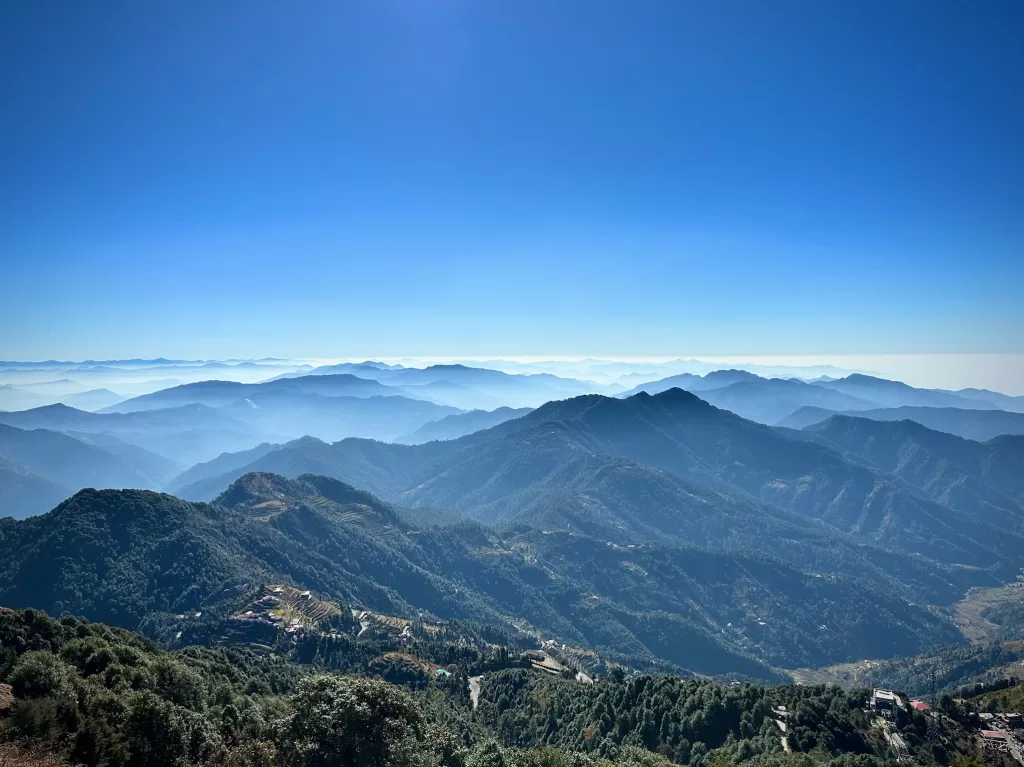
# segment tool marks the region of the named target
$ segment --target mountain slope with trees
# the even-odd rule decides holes
[[[620,546],[582,536],[520,527],[503,532],[471,524],[416,530],[396,508],[336,480],[308,475],[292,481],[275,475],[250,474],[235,483],[215,504],[195,504],[147,491],[83,491],[45,515],[22,521],[0,521],[0,603],[71,612],[160,635],[194,612],[225,617],[246,584],[280,582],[311,590],[347,605],[359,605],[390,614],[465,620],[499,626],[529,628],[634,664],[775,678],[769,666],[821,665],[871,655],[910,654],[937,642],[956,642],[959,635],[952,623],[898,597],[887,597],[859,580],[805,573],[763,555],[673,546]]]
[[[493,427],[508,420],[521,417],[532,411],[530,408],[517,408],[500,407],[493,410],[474,410],[469,412],[447,416],[439,420],[425,424],[416,431],[396,441],[406,444],[419,444],[432,441],[455,439],[477,431]]]
[[[618,667],[594,685],[517,668],[508,653],[499,668],[476,678],[480,697],[471,699],[467,669],[451,663],[440,673],[383,681],[397,667],[387,659],[399,655],[430,669],[438,666],[412,654],[428,648],[414,643],[403,652],[378,654],[384,648],[336,634],[330,656],[303,656],[306,641],[268,653],[237,647],[190,647],[173,653],[132,632],[67,616],[57,621],[37,611],[0,609],[0,759],[13,767],[101,767],[145,765],[149,767],[330,767],[667,767],[672,764],[706,767],[722,764],[882,767],[893,762],[894,754],[864,708],[868,691],[823,687],[732,685],[660,675],[625,676]],[[949,763],[967,765],[973,745],[965,711],[954,707],[940,722],[941,749],[928,745],[926,717],[909,711],[899,729],[916,762],[928,767]],[[786,736],[780,739],[776,718],[785,710]]]
[[[781,554],[794,520],[813,533],[849,536],[859,544],[892,550],[891,567],[906,571],[908,561],[917,561],[917,569],[939,572],[955,589],[973,585],[995,585],[1012,577],[1024,563],[1024,538],[965,502],[949,507],[932,499],[945,497],[937,486],[931,495],[815,434],[801,434],[761,425],[712,406],[689,393],[674,389],[653,396],[641,394],[623,400],[591,395],[548,404],[523,417],[456,440],[410,447],[347,439],[332,445],[306,441],[269,453],[248,466],[207,482],[205,493],[225,486],[244,470],[272,471],[291,476],[308,471],[342,478],[406,506],[455,507],[470,517],[487,522],[513,522],[518,516],[540,526],[558,526],[603,535],[617,527],[623,540],[659,540],[675,526],[678,540],[721,545],[747,524],[769,528],[784,520],[777,532],[760,537],[762,544],[743,543]],[[1001,450],[1009,467],[1024,467],[1024,461],[1013,450]],[[701,538],[698,528],[719,532]],[[737,506],[750,510],[737,517]]]
[[[1024,435],[1007,435],[986,443],[977,442],[926,428],[912,421],[880,422],[869,419],[837,415],[805,429],[864,459],[927,493],[932,499],[952,508],[957,508],[1009,531],[1021,533],[1024,529]]]

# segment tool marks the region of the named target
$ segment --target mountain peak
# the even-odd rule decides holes
[[[264,514],[274,514],[304,506],[325,509],[325,502],[346,508],[357,506],[370,509],[380,521],[392,524],[398,524],[397,514],[390,505],[368,492],[357,489],[346,483],[330,477],[308,473],[292,479],[270,472],[250,472],[238,478],[213,502],[217,505],[244,512]]]
[[[882,386],[892,389],[898,389],[903,390],[913,388],[908,385],[900,381],[896,381],[859,373],[853,373],[844,378],[836,380],[866,385]]]
[[[288,479],[278,474],[267,472],[250,472],[239,477],[215,500],[215,504],[234,509],[243,508],[251,508],[270,502],[283,502],[287,499],[292,499],[316,495],[316,490],[302,482]]]
[[[84,413],[86,412],[59,402],[30,409],[30,412],[38,414],[75,413]]]
[[[673,387],[650,397],[652,401],[662,404],[675,406],[686,405],[695,407],[710,408],[711,406],[704,400],[690,392],[678,387]]]

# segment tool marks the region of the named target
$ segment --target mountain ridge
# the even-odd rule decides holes
[[[822,421],[835,414],[856,416],[880,421],[901,420],[911,420],[929,428],[973,440],[983,442],[1002,434],[1024,434],[1024,415],[1007,411],[990,409],[937,408],[904,406],[897,408],[883,408],[852,411],[837,411],[812,407],[801,407],[779,422],[780,426],[801,429]]]
[[[590,395],[549,403],[525,416],[449,442],[404,446],[347,439],[333,444],[310,442],[269,453],[251,464],[208,483],[208,499],[245,470],[272,471],[288,475],[312,471],[355,483],[404,506],[452,507],[484,522],[510,523],[523,513],[537,526],[575,524],[580,531],[617,531],[624,543],[663,538],[673,526],[712,545],[745,535],[746,529],[776,530],[746,546],[787,553],[798,524],[820,536],[810,551],[845,547],[846,536],[902,554],[891,562],[905,572],[928,565],[960,585],[994,585],[1016,572],[1022,556],[1012,545],[1019,539],[986,523],[976,524],[969,513],[936,503],[927,492],[861,460],[845,457],[839,446],[752,422],[708,404],[691,393],[677,389],[654,395],[641,394],[626,400]],[[692,524],[698,498],[715,498],[704,506],[719,509],[715,523]],[[662,520],[657,531],[643,520]]]
[[[177,611],[223,614],[236,587],[261,581],[293,583],[339,600],[399,615],[426,614],[507,626],[521,620],[569,641],[641,663],[665,662],[710,673],[731,671],[775,679],[770,665],[809,665],[870,654],[917,650],[939,637],[948,642],[959,636],[951,623],[899,598],[881,596],[850,579],[811,577],[774,558],[754,553],[714,551],[697,547],[616,546],[584,536],[519,527],[503,533],[471,523],[423,530],[407,526],[393,506],[335,479],[305,475],[296,479],[246,474],[214,504],[195,504],[151,491],[82,490],[47,514],[19,522],[0,519],[0,601],[17,606],[55,606],[131,628],[166,625]],[[861,604],[862,628],[855,630],[849,614],[829,606]]]

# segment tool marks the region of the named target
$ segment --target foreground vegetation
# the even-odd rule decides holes
[[[362,765],[380,767],[608,767],[612,765],[718,767],[726,765],[844,765],[866,767],[887,763],[893,757],[879,729],[864,709],[866,690],[846,692],[836,687],[729,685],[665,676],[626,675],[618,668],[593,685],[515,667],[518,658],[504,655],[508,667],[484,675],[478,708],[469,700],[467,672],[454,662],[441,673],[397,685],[379,678],[382,666],[363,662],[363,643],[338,644],[331,654],[316,653],[307,661],[243,647],[191,647],[172,652],[135,633],[70,617],[56,620],[34,610],[2,610],[0,623],[0,763],[138,767],[186,767],[204,765],[239,767]],[[973,744],[954,718],[943,717],[943,746],[927,743],[925,718],[911,711],[901,730],[918,763],[970,765]],[[785,744],[775,721],[781,706],[789,712]],[[328,666],[346,667],[346,674],[330,671]]]

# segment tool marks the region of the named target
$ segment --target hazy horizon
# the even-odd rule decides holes
[[[702,375],[713,370],[736,368],[750,371],[766,377],[796,377],[809,380],[822,376],[841,377],[855,373],[901,381],[915,387],[955,390],[970,388],[988,389],[1010,395],[1024,395],[1024,354],[1002,354],[781,355],[657,355],[641,356],[619,355],[510,355],[486,354],[470,357],[453,355],[405,356],[374,355],[303,357],[274,356],[207,358],[193,355],[137,354],[116,359],[95,355],[74,359],[0,360],[0,364],[28,366],[47,363],[73,365],[88,362],[122,363],[138,360],[166,360],[171,366],[180,363],[235,363],[256,362],[289,366],[315,366],[372,361],[415,367],[442,364],[459,364],[501,370],[508,373],[548,373],[606,384],[614,383],[622,377],[650,372],[650,380],[685,372]],[[215,378],[226,380],[244,380],[219,369]],[[0,383],[18,384],[8,379],[0,367]]]

